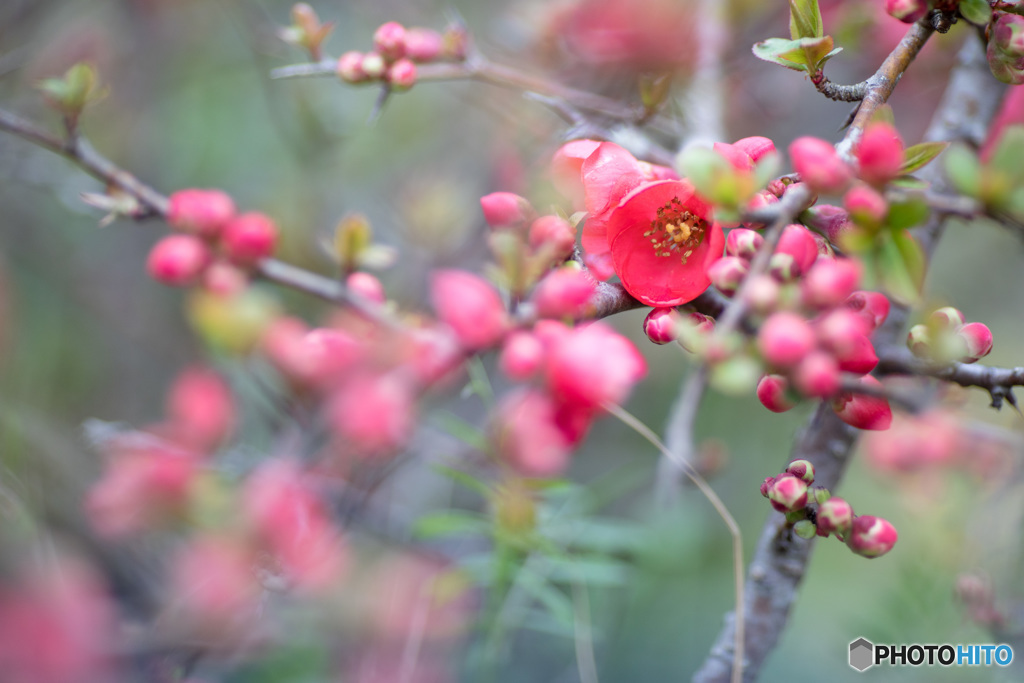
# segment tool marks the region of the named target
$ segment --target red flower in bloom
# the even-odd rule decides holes
[[[609,215],[606,230],[615,270],[626,290],[645,304],[657,307],[676,306],[693,300],[709,287],[708,267],[722,255],[725,240],[721,226],[711,220],[711,206],[696,195],[693,187],[688,181],[664,180],[643,185],[628,193]]]

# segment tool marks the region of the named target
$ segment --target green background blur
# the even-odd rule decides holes
[[[440,264],[479,268],[487,251],[478,198],[488,192],[507,189],[550,201],[542,172],[563,131],[559,118],[518,94],[475,84],[424,84],[390,100],[378,121],[367,123],[377,91],[343,86],[333,79],[271,82],[269,69],[305,58],[274,37],[275,27],[287,22],[289,3],[269,0],[6,0],[0,4],[0,105],[57,129],[56,117],[42,106],[30,85],[84,57],[96,62],[112,94],[84,116],[83,129],[101,152],[164,192],[191,186],[224,188],[240,206],[269,212],[284,232],[283,258],[326,273],[331,270],[317,245],[348,210],[368,214],[381,240],[402,250],[401,266],[381,275],[390,295],[405,307],[425,309],[422,293],[428,270]],[[6,312],[0,324],[0,481],[4,535],[56,533],[92,549],[76,509],[84,489],[98,474],[98,460],[86,446],[81,426],[90,417],[142,426],[160,414],[163,391],[177,370],[205,355],[183,316],[183,295],[146,278],[145,252],[166,230],[159,221],[97,228],[100,216],[77,198],[101,187],[65,162],[9,136],[0,136],[0,263]],[[985,643],[991,636],[969,622],[952,591],[957,575],[970,570],[988,573],[1002,601],[1020,599],[1021,480],[1018,455],[1001,480],[987,483],[955,471],[930,477],[882,477],[857,458],[839,492],[858,509],[890,519],[900,531],[900,542],[886,558],[868,562],[832,540],[820,540],[789,627],[763,673],[762,681],[947,680],[1014,680],[1014,674],[980,669],[874,669],[860,675],[846,666],[847,644],[860,635],[878,643]],[[671,515],[652,511],[653,449],[610,418],[598,425],[575,460],[572,479],[613,491],[602,516],[619,518],[636,545],[628,573],[591,592],[598,670],[602,681],[681,681],[700,665],[732,604],[730,538],[708,504],[691,488]],[[825,102],[800,75],[757,61],[748,52],[752,41],[786,33],[785,3],[732,3],[734,37],[726,63],[730,140],[753,134],[772,136],[781,150],[801,133],[835,139],[849,105]],[[385,20],[442,28],[453,7],[464,17],[485,54],[532,69],[551,68],[586,88],[621,88],[584,69],[559,66],[537,44],[545,2],[314,2],[323,19],[338,22],[327,51],[368,48],[373,29]],[[1019,296],[1021,241],[989,224],[956,225],[943,240],[931,269],[927,293],[933,303],[951,303],[992,328],[996,347],[986,363],[1015,366],[1024,360],[1024,296]],[[769,509],[756,490],[762,479],[784,467],[793,438],[812,406],[773,416],[752,398],[738,399],[712,394],[701,409],[697,437],[719,439],[729,460],[710,480],[741,524],[748,559]],[[500,681],[576,681],[572,638],[550,636],[526,617],[512,637]],[[614,320],[644,351],[652,368],[628,408],[660,432],[689,361],[676,347],[655,347],[641,337],[642,311]],[[919,140],[942,89],[956,41],[954,35],[912,67],[891,102],[908,145]],[[858,36],[848,21],[847,50],[828,65],[832,79],[847,83],[867,76],[885,52],[876,33]],[[967,415],[1019,433],[1022,419],[1011,410],[989,411],[983,391],[965,394]],[[448,504],[448,492],[428,480],[418,489],[417,502],[424,510]],[[313,318],[324,311],[301,297],[280,293],[285,304]],[[240,437],[257,449],[267,438],[256,424]],[[449,408],[471,419],[481,411],[454,398]],[[873,3],[846,2],[859,21]],[[220,360],[236,377],[245,375],[244,364]]]

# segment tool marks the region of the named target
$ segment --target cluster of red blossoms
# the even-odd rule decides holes
[[[368,52],[347,51],[337,60],[337,75],[348,84],[386,83],[392,90],[401,91],[407,90],[415,84],[417,77],[417,64],[425,64],[442,60],[461,61],[466,57],[466,40],[464,32],[458,28],[451,28],[442,34],[432,29],[419,27],[407,28],[397,22],[392,21],[381,25],[375,32],[373,37],[374,49]]]
[[[156,281],[173,286],[190,286],[202,280],[212,289],[228,288],[245,281],[245,270],[251,268],[259,261],[273,254],[278,240],[278,230],[273,220],[261,213],[253,212],[237,215],[234,202],[229,195],[219,190],[187,189],[175,193],[171,196],[167,215],[167,223],[180,233],[163,238],[152,248],[147,261],[148,272]]]
[[[895,528],[885,519],[868,515],[855,516],[851,506],[843,499],[832,496],[825,487],[813,486],[815,475],[814,466],[808,460],[796,460],[789,464],[785,472],[773,477],[766,477],[760,488],[762,495],[768,499],[774,509],[785,514],[795,533],[804,538],[834,534],[855,553],[864,557],[873,558],[886,554],[892,549],[898,538]]]

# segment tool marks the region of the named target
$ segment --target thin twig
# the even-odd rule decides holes
[[[853,150],[859,142],[865,127],[879,107],[887,101],[905,71],[934,32],[933,26],[922,23],[915,23],[908,31],[875,73],[865,83],[865,92],[853,121],[843,139],[837,146],[837,150],[846,160],[851,160]]]
[[[663,457],[671,459],[686,475],[709,501],[728,528],[732,538],[733,552],[735,604],[735,613],[737,617],[733,645],[732,672],[731,683],[740,683],[743,677],[744,655],[744,627],[745,617],[743,544],[740,527],[723,502],[691,464],[677,453],[672,452],[647,425],[618,405],[606,404],[605,409],[634,430],[660,451]]]
[[[811,80],[817,90],[828,98],[835,101],[854,102],[858,102],[862,100],[867,92],[868,84],[866,81],[851,85],[845,85],[837,84],[831,81],[820,71],[815,74],[811,75]]]

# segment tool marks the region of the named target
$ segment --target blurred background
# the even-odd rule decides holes
[[[283,230],[282,258],[319,272],[332,272],[320,245],[346,212],[365,213],[381,241],[400,250],[400,265],[380,274],[390,296],[406,309],[424,310],[427,273],[436,266],[459,266],[478,271],[487,252],[479,196],[497,190],[521,193],[542,208],[558,201],[544,172],[567,127],[556,114],[518,92],[475,83],[425,83],[392,98],[371,122],[377,89],[346,86],[332,78],[272,81],[269,70],[307,58],[277,37],[291,10],[286,0],[6,0],[0,4],[0,105],[57,131],[59,123],[32,86],[83,59],[95,63],[111,94],[84,115],[82,130],[102,153],[166,194],[182,187],[223,187],[240,206],[272,214]],[[166,229],[161,222],[97,224],[101,216],[78,197],[103,188],[67,162],[8,135],[0,135],[0,570],[12,578],[26,560],[71,555],[93,564],[129,606],[133,584],[159,574],[160,559],[147,542],[111,546],[96,540],[81,513],[81,500],[102,469],[88,421],[143,426],[160,415],[167,385],[184,366],[205,359],[229,375],[246,411],[232,449],[258,458],[274,436],[248,360],[211,353],[189,327],[185,295],[148,279],[144,256]],[[947,397],[971,435],[953,466],[906,473],[878,467],[858,456],[839,492],[861,511],[890,519],[900,532],[900,542],[886,558],[868,562],[833,540],[820,540],[791,622],[762,676],[764,681],[860,680],[846,664],[848,643],[858,637],[893,643],[985,643],[994,640],[956,597],[957,578],[966,573],[987,576],[1001,608],[1010,613],[1021,596],[1021,414],[991,411],[983,391],[962,391]],[[598,673],[602,681],[685,680],[700,665],[733,602],[729,534],[700,493],[689,488],[671,512],[653,507],[654,449],[619,422],[600,422],[575,458],[568,481],[544,494],[543,522],[591,553],[582,571]],[[694,8],[685,2],[500,2],[366,1],[312,3],[324,21],[337,22],[326,53],[369,49],[374,28],[387,20],[439,29],[461,16],[479,50],[494,60],[612,96],[636,99],[636,52],[606,54],[601,36],[626,18],[648,17],[640,28],[674,26],[644,43],[640,67],[672,71],[675,87],[686,90],[702,31],[685,20]],[[570,569],[542,562],[525,570],[500,615],[501,628],[482,636],[468,629],[419,680],[575,681],[580,598]],[[803,76],[754,59],[751,43],[788,32],[786,3],[732,0],[725,11],[729,36],[723,62],[727,139],[764,134],[782,150],[799,134],[837,140],[850,105],[825,101]],[[793,438],[814,407],[771,415],[753,399],[710,395],[697,420],[704,472],[741,525],[748,559],[770,509],[756,488],[785,465]],[[993,225],[955,224],[943,239],[928,276],[929,306],[951,304],[990,326],[996,339],[990,365],[1018,365],[1024,358],[1024,298],[1017,292],[1021,242]],[[391,527],[436,510],[487,511],[485,502],[434,471],[462,448],[434,416],[443,412],[471,422],[484,416],[482,401],[455,391],[431,404],[418,458],[401,466],[384,491]],[[320,629],[309,619],[265,647],[195,665],[196,680],[268,681],[395,680],[334,673],[350,648],[346,628]],[[881,1],[822,3],[826,28],[846,50],[827,66],[834,82],[855,82],[871,74],[905,28],[881,12]],[[945,83],[962,30],[934,40],[902,80],[891,103],[906,144],[918,143]],[[675,346],[655,347],[641,334],[642,310],[611,321],[638,344],[652,369],[627,407],[660,433],[690,361]],[[1020,670],[906,668],[885,671],[886,680],[1015,680]],[[423,541],[469,567],[489,550],[485,539],[468,532]],[[323,304],[267,286],[281,305],[313,321],[326,315]],[[691,134],[685,112],[668,107],[681,139]]]

